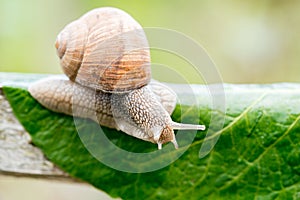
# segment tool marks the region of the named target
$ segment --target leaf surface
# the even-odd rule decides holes
[[[139,160],[139,164],[132,163],[129,156],[127,165],[139,166],[142,171],[162,161],[179,157],[176,161],[159,170],[145,173],[132,173],[115,170],[99,162],[87,148],[87,145],[96,149],[101,149],[103,142],[97,135],[99,126],[95,123],[85,119],[79,119],[50,111],[44,108],[32,98],[26,89],[15,87],[3,87],[4,92],[12,107],[16,116],[31,135],[33,143],[40,148],[49,159],[72,176],[88,182],[112,196],[124,199],[254,199],[300,199],[300,93],[300,84],[274,84],[272,85],[225,85],[226,103],[226,113],[211,108],[208,96],[204,86],[193,86],[197,89],[196,98],[199,102],[199,113],[194,105],[177,105],[172,117],[176,121],[183,121],[191,123],[199,122],[209,127],[214,127],[210,124],[212,115],[217,116],[221,121],[225,119],[224,127],[220,130],[216,130],[214,136],[220,136],[213,150],[203,158],[199,159],[199,151],[204,140],[206,132],[198,132],[196,135],[188,131],[178,133],[180,149],[175,151],[171,145],[165,145],[162,150],[154,156]],[[156,145],[136,139],[123,133],[107,128],[102,128],[107,138],[120,148],[132,152],[143,153],[156,151]],[[98,150],[112,157],[118,153],[110,148]],[[189,98],[189,94],[177,92],[182,100]],[[123,162],[115,159],[114,163],[122,166]],[[187,143],[192,138],[192,144]]]

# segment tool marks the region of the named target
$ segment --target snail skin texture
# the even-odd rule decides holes
[[[184,124],[173,122],[170,116],[176,105],[176,94],[166,86],[151,79],[150,54],[148,42],[142,27],[128,14],[116,8],[105,7],[92,10],[68,25],[59,33],[55,44],[62,68],[69,80],[54,78],[46,78],[33,83],[28,89],[31,95],[41,104],[52,111],[85,118],[89,118],[104,126],[122,131],[129,135],[158,144],[158,149],[162,149],[162,144],[172,142],[177,149],[178,147],[173,129],[205,130],[205,125],[198,125]]]

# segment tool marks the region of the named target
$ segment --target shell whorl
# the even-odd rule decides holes
[[[55,44],[62,68],[65,73],[71,80],[88,87],[107,92],[124,92],[139,88],[149,83],[151,78],[150,56],[149,45],[142,27],[129,15],[123,11],[115,8],[106,7],[92,10],[68,25],[59,33]]]

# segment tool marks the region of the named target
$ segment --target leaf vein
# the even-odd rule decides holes
[[[210,135],[211,136],[205,137],[206,138],[194,142],[191,146],[194,146],[201,143],[205,140],[208,140],[213,139],[218,136],[222,134],[225,131],[230,128],[246,115],[252,108],[264,98],[267,94],[268,93],[264,93],[258,98],[249,106],[238,116],[231,122],[226,126],[224,127],[220,130],[215,133]]]
[[[236,176],[231,180],[226,183],[228,184],[224,184],[220,189],[221,190],[225,189],[234,183],[252,167],[255,163],[259,162],[262,157],[271,149],[283,138],[286,136],[297,123],[300,119],[300,114],[295,120],[287,129],[284,134],[277,138],[274,143],[273,143],[265,149],[265,151],[261,154],[254,160],[253,159],[252,164],[249,165]]]

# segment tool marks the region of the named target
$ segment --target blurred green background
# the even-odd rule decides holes
[[[49,1],[35,0],[0,0],[0,72],[55,73],[62,73],[54,47],[54,43],[56,36],[65,25],[91,9],[104,6],[113,6],[124,10],[134,17],[144,27],[159,27],[171,29],[181,32],[192,38],[204,47],[216,64],[224,82],[240,83],[300,82],[300,42],[299,38],[300,28],[300,1],[294,0],[255,0],[249,1],[229,0],[225,1],[217,0],[191,0],[187,1],[179,0],[122,0],[92,0],[88,1],[80,0],[53,0]],[[99,191],[87,186],[75,186],[68,184],[48,183],[29,179],[18,179],[6,177],[0,177],[0,200],[27,199],[46,199],[47,195],[51,199],[68,199],[67,196],[79,199],[108,199],[100,195]],[[167,55],[153,53],[152,61],[158,63],[167,63],[170,67],[181,68],[182,62]],[[59,190],[61,194],[55,194]]]
[[[187,1],[179,0],[156,0],[140,1],[128,0],[124,1],[104,0],[100,1],[92,0],[88,1],[70,0],[61,1],[57,0],[47,1],[29,0],[25,1],[17,0],[0,0],[0,50],[1,56],[0,71],[13,72],[62,73],[54,47],[55,37],[66,24],[93,8],[105,6],[113,6],[124,10],[130,14],[144,27],[161,27],[176,30],[183,33],[192,38],[204,47],[216,64],[224,82],[241,83],[300,82],[300,75],[300,40],[298,39],[300,31],[300,1],[294,0],[266,0],[240,1],[236,0],[222,1],[213,0],[207,1],[191,0]],[[183,63],[169,56],[156,53],[151,56],[154,63],[167,63],[170,67],[180,68]],[[198,82],[194,78],[191,82]]]

